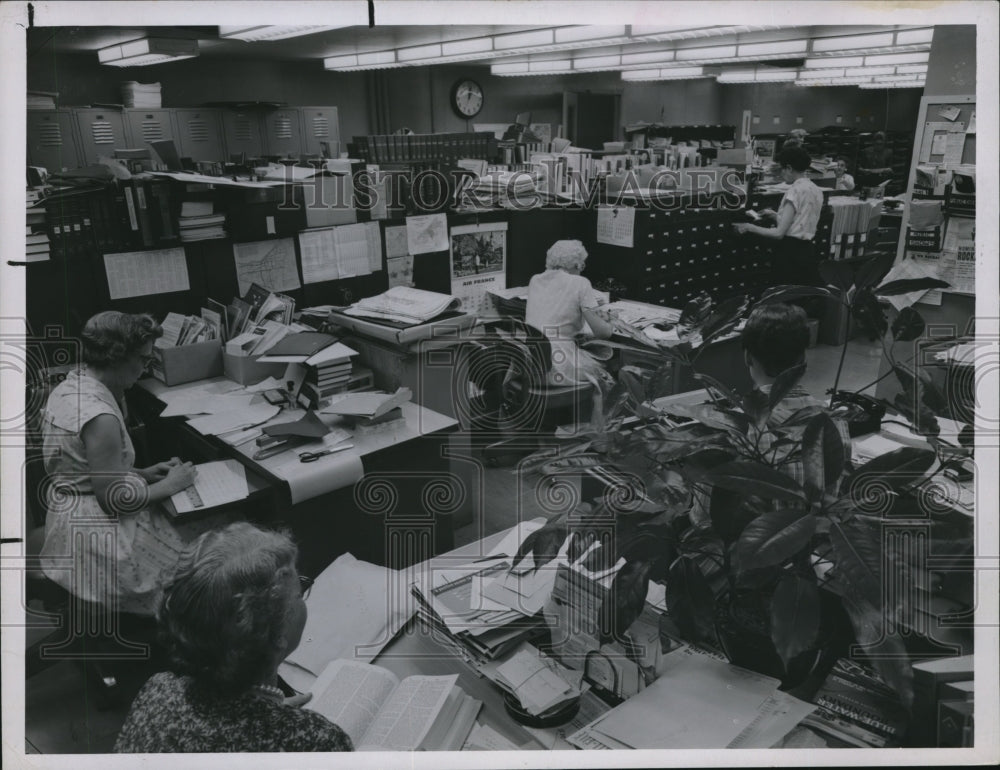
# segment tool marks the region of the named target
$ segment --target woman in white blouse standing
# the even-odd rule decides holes
[[[822,286],[823,282],[818,271],[818,254],[813,242],[823,202],[823,193],[807,176],[811,161],[809,154],[799,146],[785,148],[778,154],[777,161],[780,165],[783,179],[789,186],[782,199],[776,215],[776,227],[765,227],[744,223],[735,223],[734,228],[740,234],[750,233],[775,241],[773,267],[782,284],[792,284]]]

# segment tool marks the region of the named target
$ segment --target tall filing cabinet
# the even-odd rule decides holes
[[[225,152],[223,140],[222,118],[219,110],[210,108],[191,109],[187,108],[178,108],[173,110],[177,131],[178,149],[181,156],[188,157],[195,161],[225,161]]]
[[[302,151],[301,117],[299,108],[286,108],[263,113],[265,141],[265,153],[270,156],[297,157]]]
[[[259,113],[255,110],[225,109],[221,112],[226,151],[231,161],[243,152],[249,157],[257,157],[264,154],[264,148]]]
[[[78,108],[74,110],[80,142],[80,162],[85,165],[98,163],[98,156],[112,156],[115,149],[130,147],[126,134],[123,112],[115,109],[93,108]]]
[[[299,108],[302,122],[302,134],[303,142],[301,152],[310,155],[322,155],[322,143],[326,143],[329,149],[330,157],[337,158],[339,153],[340,138],[339,133],[339,124],[337,107],[308,106]]]
[[[79,143],[77,139],[74,114],[71,110],[61,109],[28,110],[26,123],[27,139],[27,157],[30,165],[43,167],[51,173],[79,167],[81,163]]]
[[[145,148],[149,142],[176,139],[176,132],[173,125],[172,114],[173,110],[161,108],[151,109],[129,108],[124,111],[125,124],[130,148]]]

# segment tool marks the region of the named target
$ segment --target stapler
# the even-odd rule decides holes
[[[272,436],[265,434],[256,439],[258,450],[252,456],[254,460],[262,460],[281,453],[302,442],[287,436]]]

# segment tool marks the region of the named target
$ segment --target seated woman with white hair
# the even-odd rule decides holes
[[[242,522],[204,534],[185,551],[164,591],[158,614],[161,635],[171,670],[155,674],[144,686],[132,705],[114,748],[121,753],[198,752],[260,752],[351,751],[352,741],[342,729],[318,713],[300,708],[304,696],[287,699],[277,685],[277,667],[299,644],[308,614],[304,596],[312,582],[299,576],[295,566],[297,548],[287,535]]]
[[[611,381],[610,377],[599,361],[576,345],[575,337],[584,331],[585,321],[594,337],[605,339],[611,336],[612,326],[595,312],[598,302],[590,281],[580,275],[588,255],[580,240],[559,240],[549,249],[546,256],[546,271],[532,277],[529,283],[526,314],[526,323],[544,333],[551,341],[552,355],[549,382],[555,386],[591,382],[599,385]]]

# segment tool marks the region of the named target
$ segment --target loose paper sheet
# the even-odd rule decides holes
[[[597,242],[630,248],[634,246],[634,229],[635,207],[600,206],[597,212]]]
[[[348,553],[339,557],[317,577],[307,601],[309,613],[299,646],[287,660],[318,676],[332,660],[347,659],[364,662],[371,661],[409,619],[415,608],[414,603],[399,595],[396,589],[399,578],[397,571],[360,561]]]
[[[387,258],[388,284],[389,288],[396,286],[404,286],[409,287],[413,285],[413,268],[414,258],[410,255]]]
[[[104,255],[104,260],[110,295],[112,300],[190,290],[190,286],[184,249],[179,247],[170,249],[109,254]]]
[[[492,301],[489,296],[490,292],[503,289],[506,285],[506,221],[476,225],[455,226],[451,231],[451,295],[461,299],[463,310],[470,313],[483,314],[492,310]]]
[[[179,514],[216,506],[246,498],[249,492],[244,468],[240,462],[234,459],[200,464],[196,466],[197,473],[194,485],[173,495],[171,500]]]
[[[385,249],[387,258],[407,256],[408,252],[407,228],[404,224],[397,226],[387,226],[385,229]]]
[[[340,279],[339,269],[335,254],[334,228],[327,229],[304,231],[298,234],[302,269],[302,280],[307,284]]]
[[[294,244],[291,238],[283,239],[234,244],[234,255],[239,291],[241,296],[246,294],[252,283],[257,283],[272,291],[283,291],[301,288],[296,264]]]
[[[406,217],[408,253],[415,255],[420,254],[445,251],[449,248],[447,218],[445,214],[432,214],[430,215]]]

